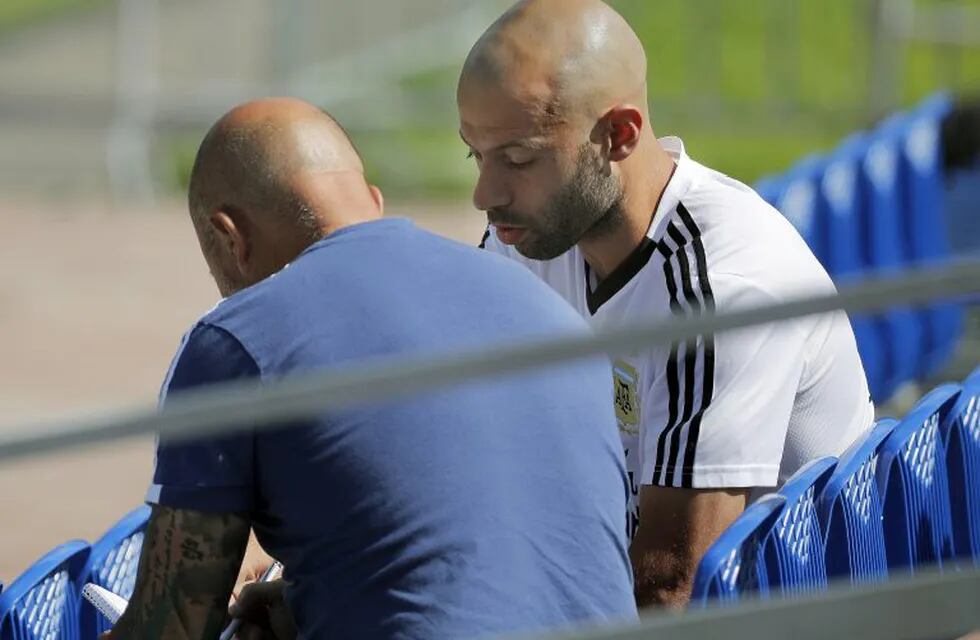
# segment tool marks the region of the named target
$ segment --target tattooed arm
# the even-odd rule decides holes
[[[226,619],[228,603],[242,560],[249,535],[250,521],[244,513],[208,513],[154,506],[145,535],[134,593],[124,614],[105,637],[113,640],[132,639],[154,640],[159,639],[192,640],[217,638]]]

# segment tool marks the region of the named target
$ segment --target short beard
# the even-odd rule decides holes
[[[604,174],[601,158],[594,152],[588,143],[580,148],[576,161],[575,173],[565,186],[548,202],[529,242],[516,244],[516,249],[525,257],[536,260],[551,260],[565,253],[586,237],[595,238],[608,234],[621,226],[624,220],[624,190],[616,176]]]

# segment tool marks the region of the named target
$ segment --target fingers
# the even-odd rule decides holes
[[[260,623],[268,621],[268,613],[270,608],[283,602],[284,580],[276,580],[275,581],[250,583],[241,590],[236,601],[231,605],[229,612],[232,616],[246,620]]]
[[[266,557],[259,560],[252,562],[247,565],[243,564],[239,578],[239,582],[254,582],[261,578],[262,576],[272,563],[271,558]]]
[[[229,608],[237,601],[242,590],[257,581],[254,580],[248,580],[246,581],[242,581],[236,584],[232,591],[231,596],[229,600]]]
[[[243,640],[258,640],[272,638],[279,640],[290,640],[296,637],[297,633],[291,612],[285,602],[283,596],[285,583],[283,580],[253,583],[243,588],[234,604],[228,609],[232,617],[243,619],[243,625],[237,636]]]

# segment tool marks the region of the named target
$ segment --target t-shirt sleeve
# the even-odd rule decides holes
[[[155,472],[146,502],[174,508],[213,512],[248,511],[253,507],[253,433],[248,429],[230,435],[172,442],[160,441],[157,447]],[[201,388],[212,384],[259,376],[259,369],[254,360],[234,336],[221,328],[206,324],[199,324],[186,335],[163,384],[160,400],[163,407],[180,396],[183,391]]]
[[[671,345],[652,381],[650,396],[663,401],[652,403],[643,419],[643,484],[686,488],[739,488],[776,486],[788,427],[805,361],[805,335],[798,322],[788,321],[725,332]],[[693,277],[688,292],[695,304],[688,306],[682,297],[674,312],[691,313],[691,306],[710,306],[721,312],[773,303],[775,298],[740,277],[723,275],[703,284]]]

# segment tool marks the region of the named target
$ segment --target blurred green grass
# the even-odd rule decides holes
[[[871,67],[870,0],[613,0],[611,4],[626,17],[643,42],[648,54],[651,116],[657,135],[681,135],[695,159],[746,182],[783,169],[808,153],[826,151],[851,131],[872,125],[868,104]],[[455,199],[468,197],[476,173],[456,133],[455,82],[460,60],[448,60],[445,66],[404,76],[395,88],[408,108],[404,126],[395,131],[356,127],[351,131],[364,156],[369,176],[396,198]],[[980,91],[980,48],[968,49],[915,43],[908,47],[901,69],[900,106],[907,106],[938,89],[969,93]],[[184,185],[193,153],[185,150],[174,155],[178,160],[172,172],[178,185]],[[916,0],[921,5],[941,3],[947,0]],[[980,0],[966,0],[969,4],[980,7]]]
[[[22,27],[51,18],[65,15],[68,12],[91,9],[106,4],[109,0],[0,0],[0,33]]]

